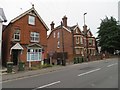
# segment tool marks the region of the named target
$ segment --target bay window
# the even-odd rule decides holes
[[[28,49],[27,54],[27,61],[41,61],[42,59],[42,49]]]

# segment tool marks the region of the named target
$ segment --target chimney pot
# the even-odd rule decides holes
[[[67,29],[67,19],[66,15],[62,18],[63,22],[63,27],[64,25]]]
[[[55,29],[54,28],[55,23],[52,21],[50,25],[51,25],[51,30]]]

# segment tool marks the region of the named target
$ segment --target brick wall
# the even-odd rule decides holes
[[[2,49],[3,57],[3,61],[4,63],[8,61],[11,61],[10,48],[14,45],[12,44],[17,43],[12,41],[14,32],[16,28],[19,28],[20,30],[20,39],[19,43],[21,44],[24,49],[22,52],[21,56],[20,54],[20,58],[22,61],[26,61],[27,57],[27,48],[26,46],[33,43],[30,42],[30,32],[38,32],[40,35],[40,42],[38,44],[42,45],[44,47],[45,53],[45,58],[47,58],[47,54],[46,56],[47,52],[47,31],[45,27],[42,23],[38,18],[36,15],[35,19],[36,17],[35,21],[35,25],[29,25],[28,22],[28,17],[29,15],[28,14],[24,16],[23,17],[13,23],[10,23],[6,28],[3,33],[3,45]]]
[[[64,45],[64,52],[67,52],[68,53],[68,60],[72,57],[69,57],[73,52],[72,49],[72,34],[70,32],[63,28],[63,29],[54,29],[50,34],[50,35],[47,40],[48,40],[48,45],[47,43],[48,47],[47,49],[48,53],[52,53],[53,52],[54,54],[55,50],[57,52],[63,52],[63,48],[62,35],[62,30],[63,30]],[[60,41],[60,48],[57,48],[57,44],[59,44],[56,42]],[[60,34],[60,38],[57,37],[57,33],[59,32]],[[54,36],[54,32],[55,34],[55,39]]]

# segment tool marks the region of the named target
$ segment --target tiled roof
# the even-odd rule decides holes
[[[10,23],[12,23],[16,21],[21,18],[27,14],[31,12],[34,12],[42,23],[48,31],[49,29],[43,20],[37,12],[33,6],[32,8],[28,10],[20,15],[13,19],[12,19]]]

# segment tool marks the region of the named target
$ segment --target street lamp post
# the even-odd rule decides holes
[[[0,8],[0,64],[2,61],[2,34],[3,22],[7,22],[7,20],[4,13],[3,8]]]
[[[84,13],[84,27],[85,25],[85,15],[88,13]]]
[[[89,57],[88,50],[88,41],[87,32],[91,29],[88,29],[85,34],[86,38],[86,61],[89,61]]]
[[[86,61],[88,61],[88,41],[87,32],[90,30],[85,30],[84,34],[86,38],[86,47],[85,45],[86,51]],[[85,24],[85,15],[88,13],[84,13],[83,18],[84,16],[84,30],[86,25]]]

